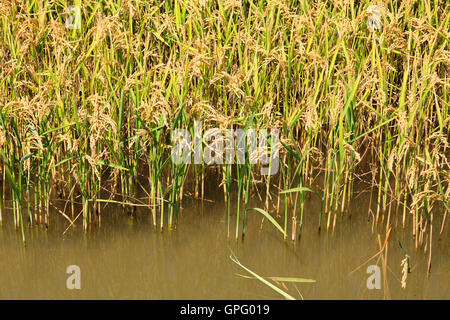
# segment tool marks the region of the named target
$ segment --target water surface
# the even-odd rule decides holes
[[[11,228],[11,214],[7,213],[5,224],[0,231],[0,299],[281,299],[280,295],[257,280],[240,277],[250,275],[230,260],[230,253],[234,252],[242,264],[262,276],[301,277],[315,279],[316,283],[287,284],[281,288],[297,299],[450,299],[450,264],[449,233],[447,227],[441,240],[433,236],[432,270],[428,278],[426,272],[428,255],[423,249],[415,250],[411,231],[393,230],[389,244],[387,285],[382,280],[382,290],[369,290],[366,285],[367,278],[366,267],[371,264],[382,265],[381,260],[373,260],[356,271],[352,272],[378,251],[377,234],[384,236],[384,227],[372,227],[372,218],[367,215],[368,201],[363,195],[353,202],[351,212],[338,219],[335,233],[317,230],[319,204],[308,202],[305,214],[305,223],[302,236],[295,245],[290,241],[284,242],[280,233],[266,221],[261,227],[261,214],[249,211],[247,233],[244,241],[227,241],[227,228],[226,209],[220,200],[202,203],[188,198],[184,201],[177,230],[160,232],[152,229],[148,209],[139,208],[134,219],[124,214],[120,208],[109,206],[103,210],[102,228],[93,228],[86,235],[82,232],[80,223],[63,234],[69,223],[63,218],[53,218],[47,232],[38,226],[26,230],[27,246],[22,246],[20,233]],[[66,267],[77,264],[81,270],[81,290],[67,290],[66,285]],[[406,289],[401,289],[401,261],[404,257],[398,245],[399,239],[410,256],[411,272],[408,276]]]

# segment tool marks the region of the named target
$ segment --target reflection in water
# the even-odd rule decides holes
[[[48,232],[38,227],[27,230],[27,247],[22,246],[20,234],[8,226],[0,229],[0,299],[219,299],[277,299],[283,297],[256,279],[249,279],[238,275],[250,275],[230,260],[231,249],[241,263],[261,276],[300,277],[315,279],[317,283],[287,283],[279,287],[296,298],[315,299],[450,299],[450,262],[449,235],[447,230],[441,240],[433,240],[433,254],[431,276],[426,277],[427,257],[423,249],[414,250],[414,242],[409,232],[394,228],[390,236],[387,266],[387,282],[383,278],[381,290],[368,290],[366,283],[368,276],[365,269],[372,264],[382,265],[381,260],[374,259],[351,274],[358,267],[378,252],[377,229],[372,233],[371,218],[367,216],[367,199],[360,197],[353,205],[352,214],[341,217],[334,234],[317,231],[317,204],[311,203],[307,207],[302,236],[295,245],[291,242],[285,243],[277,230],[267,222],[261,225],[262,217],[257,211],[250,212],[245,242],[228,241],[226,235],[227,228],[226,209],[221,202],[201,203],[186,199],[176,232],[161,232],[152,229],[148,211],[140,208],[134,218],[130,218],[119,209],[110,206],[105,209],[102,228],[84,234],[80,225],[63,234],[68,222],[62,218],[53,222]],[[67,290],[66,285],[66,267],[77,264],[81,270],[81,290]],[[397,242],[400,241],[410,257],[411,271],[406,280],[406,289],[401,289],[402,269],[401,262],[405,257]],[[383,240],[385,227],[379,227]]]

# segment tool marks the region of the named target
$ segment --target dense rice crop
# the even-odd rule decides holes
[[[390,228],[396,216],[404,227],[409,219],[418,247],[428,234],[431,240],[433,222],[442,234],[450,205],[449,124],[450,59],[449,42],[450,5],[446,0],[386,1],[321,0],[223,1],[216,0],[110,1],[77,1],[1,0],[0,6],[0,145],[3,188],[2,200],[12,199],[15,226],[23,231],[25,223],[48,225],[51,200],[59,195],[70,204],[61,212],[72,224],[81,220],[85,230],[93,223],[101,223],[101,203],[114,202],[127,206],[143,204],[136,192],[142,188],[148,196],[145,201],[155,228],[175,227],[182,199],[188,184],[197,198],[205,199],[205,179],[212,179],[223,192],[228,208],[228,232],[230,236],[231,195],[238,200],[235,237],[244,236],[250,194],[262,192],[266,208],[256,208],[287,237],[290,232],[294,240],[303,223],[306,196],[317,195],[322,203],[322,212],[307,215],[319,221],[319,227],[334,228],[337,215],[344,214],[353,198],[355,182],[363,181],[379,193],[373,199],[374,219]],[[280,129],[280,170],[276,176],[260,176],[258,166],[246,161],[237,165],[176,164],[169,159],[172,147],[171,134],[175,128],[193,129],[196,120],[211,128]],[[81,29],[70,29],[65,26],[69,5],[81,5]],[[378,5],[381,15],[375,23],[369,5]],[[77,199],[81,199],[82,213],[75,212]],[[281,225],[271,217],[282,214]],[[110,196],[102,200],[100,192],[109,192]],[[148,185],[141,185],[142,175],[148,180]],[[311,187],[318,181],[323,185],[320,189]]]

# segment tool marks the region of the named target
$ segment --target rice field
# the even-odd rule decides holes
[[[72,226],[79,225],[85,230],[102,223],[102,208],[108,204],[121,206],[131,215],[137,206],[144,206],[155,230],[175,229],[185,196],[208,202],[208,184],[221,190],[227,209],[228,238],[244,238],[248,214],[258,214],[276,228],[283,239],[295,241],[301,233],[304,219],[313,219],[319,230],[334,230],[341,216],[345,215],[358,190],[371,192],[369,215],[388,239],[391,228],[407,228],[414,238],[416,248],[430,246],[430,260],[433,235],[441,235],[448,227],[450,200],[449,128],[450,56],[449,44],[450,4],[444,0],[389,1],[289,0],[253,1],[249,0],[75,1],[1,0],[0,7],[0,141],[2,187],[0,218],[12,213],[15,227],[26,242],[25,229],[31,226],[51,227],[51,215],[62,215]],[[238,164],[174,163],[170,157],[175,144],[171,136],[176,129],[185,129],[193,133],[195,121],[202,121],[204,129],[251,128],[257,130],[279,130],[279,169],[276,175],[260,175],[261,165],[252,163],[247,144],[244,161]],[[322,204],[318,212],[305,212],[305,201],[313,196]],[[67,20],[74,20],[69,5],[79,6],[78,28],[68,28]],[[264,206],[252,209],[248,202],[252,197],[260,199]]]

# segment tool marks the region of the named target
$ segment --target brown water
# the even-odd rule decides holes
[[[103,210],[103,226],[84,235],[80,227],[70,229],[63,235],[68,223],[62,218],[53,218],[48,232],[37,226],[27,230],[27,247],[22,246],[20,233],[11,228],[10,213],[0,233],[0,299],[277,299],[283,297],[259,281],[238,276],[249,274],[229,259],[231,249],[243,265],[262,276],[301,277],[315,279],[316,283],[288,283],[283,289],[295,298],[314,299],[450,299],[450,270],[449,227],[440,241],[437,236],[433,237],[432,273],[427,278],[426,271],[428,254],[414,248],[414,242],[409,231],[395,231],[391,233],[388,255],[387,289],[382,279],[382,290],[369,290],[366,285],[367,277],[366,266],[377,263],[376,258],[352,274],[352,271],[378,252],[377,230],[372,231],[371,219],[367,214],[368,199],[363,196],[354,201],[351,218],[347,215],[338,219],[335,233],[317,232],[318,206],[313,203],[308,204],[302,237],[294,246],[290,241],[285,243],[277,230],[266,221],[260,230],[261,216],[256,212],[249,212],[247,233],[244,241],[227,241],[227,227],[226,210],[221,201],[200,203],[189,199],[184,201],[177,230],[171,233],[154,231],[151,227],[148,211],[140,208],[134,218],[130,218],[119,209],[110,206]],[[67,290],[66,285],[66,267],[77,264],[81,270],[81,290]],[[411,272],[408,276],[406,289],[401,289],[401,261],[404,257],[398,245],[399,239],[410,256]]]

